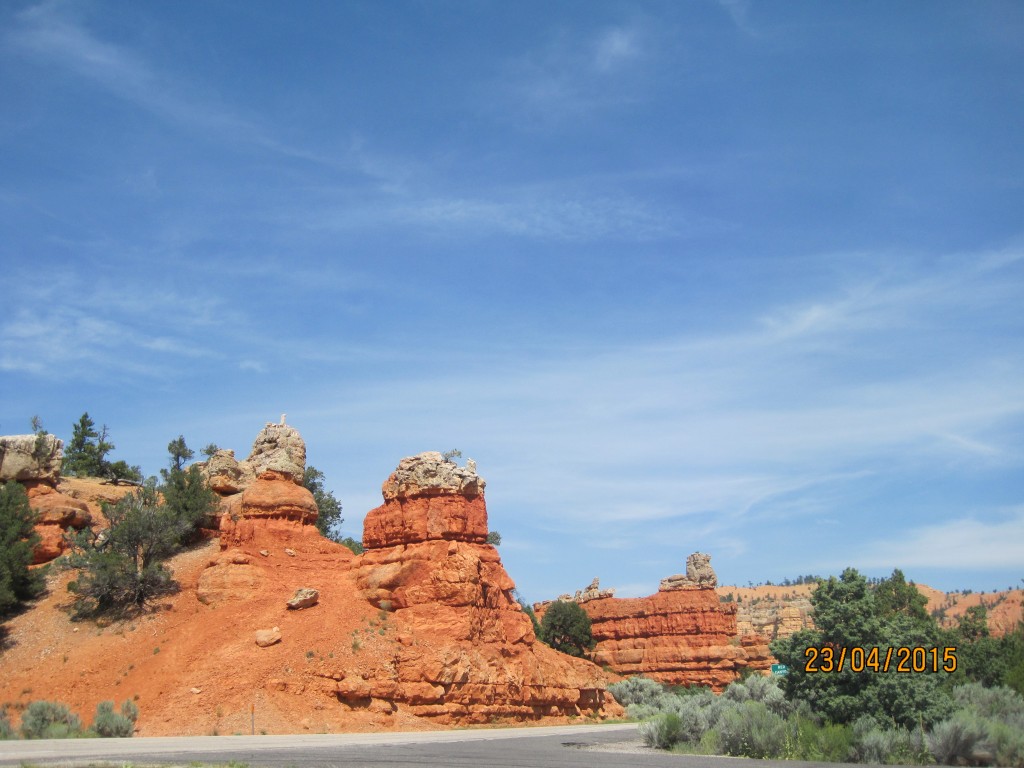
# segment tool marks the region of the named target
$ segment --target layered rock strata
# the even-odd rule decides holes
[[[772,662],[766,639],[756,635],[738,636],[735,605],[721,602],[713,587],[717,581],[708,555],[696,553],[688,559],[686,576],[671,577],[663,581],[659,592],[644,598],[623,598],[605,597],[579,601],[591,620],[593,637],[597,644],[590,658],[624,676],[643,675],[668,684],[709,686],[719,692],[745,669],[765,670]],[[535,606],[541,618],[549,603]]]
[[[356,582],[364,597],[377,606],[396,632],[393,655],[387,660],[387,675],[371,660],[343,671],[337,683],[337,698],[352,708],[397,708],[444,723],[483,723],[495,719],[529,720],[541,717],[616,714],[621,710],[606,691],[606,675],[592,663],[563,655],[536,641],[531,622],[511,593],[515,585],[503,568],[497,550],[486,543],[487,517],[483,494],[484,484],[471,461],[459,468],[434,451],[405,459],[383,485],[384,504],[365,515],[363,544],[367,548],[356,564]]]

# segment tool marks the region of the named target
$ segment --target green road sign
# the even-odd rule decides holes
[[[771,664],[771,673],[774,675],[783,676],[788,675],[789,669],[787,665],[783,664]]]

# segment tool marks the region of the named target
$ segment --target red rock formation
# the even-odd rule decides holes
[[[222,497],[217,521],[220,532],[222,549],[245,543],[295,548],[304,551],[322,551],[323,538],[315,527],[318,511],[313,495],[301,484],[305,467],[305,444],[299,432],[289,425],[267,423],[256,438],[249,458],[242,462],[235,462],[232,451],[218,451],[210,461],[199,465],[213,490]]]
[[[668,684],[710,686],[718,692],[735,679],[743,668],[767,669],[771,662],[766,641],[756,636],[737,637],[735,606],[721,603],[713,589],[692,589],[662,592],[643,598],[607,598],[585,602],[583,608],[591,618],[593,635],[598,644],[591,658],[625,676],[641,674]]]
[[[338,673],[337,697],[352,708],[397,708],[444,723],[483,723],[495,718],[523,720],[557,715],[618,714],[621,710],[605,690],[606,675],[594,664],[560,654],[535,640],[531,622],[511,594],[514,587],[494,547],[486,544],[487,521],[482,482],[472,463],[460,469],[437,453],[426,453],[403,461],[382,488],[386,502],[366,515],[364,526],[365,553],[357,563],[356,580],[363,594],[394,624],[397,643],[385,669],[373,658]]]
[[[714,588],[716,580],[707,555],[696,553],[687,560],[687,576],[673,576],[663,581],[660,592],[645,598],[623,598],[605,597],[578,601],[591,619],[593,637],[597,644],[590,658],[624,676],[643,675],[668,684],[709,686],[718,692],[735,679],[743,668],[768,669],[772,661],[766,640],[756,635],[738,636],[735,604],[721,602]],[[540,619],[549,603],[535,606]]]
[[[33,564],[40,564],[52,561],[63,554],[66,548],[64,535],[69,529],[80,530],[91,523],[92,516],[86,503],[61,493],[44,481],[27,481],[25,484],[30,506],[39,516],[35,528],[41,539],[34,552]]]
[[[222,504],[222,509],[227,511],[220,518],[221,546],[225,548],[247,542],[257,543],[261,542],[303,548],[310,546],[318,549],[322,537],[315,525],[318,513],[315,501],[310,491],[282,474],[269,470],[264,472],[240,494],[229,496]]]

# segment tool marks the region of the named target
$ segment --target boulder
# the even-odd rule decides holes
[[[36,435],[24,435],[0,436],[0,484],[11,480],[20,482],[31,481],[42,481],[55,486],[60,476],[62,457],[63,441],[50,434]]]
[[[271,629],[263,629],[255,631],[255,642],[258,647],[268,647],[281,641],[282,635],[278,627],[274,627]]]
[[[222,449],[217,451],[205,462],[200,465],[200,470],[206,478],[211,489],[222,496],[240,493],[256,478],[250,463],[236,460],[233,450]]]
[[[316,589],[310,588],[298,588],[291,599],[287,601],[287,608],[290,610],[300,610],[314,606],[318,603],[319,597],[319,593]]]
[[[200,602],[213,605],[228,601],[245,601],[253,599],[257,595],[264,578],[264,573],[261,567],[253,565],[249,556],[237,550],[230,550],[211,560],[199,577],[196,593]]]

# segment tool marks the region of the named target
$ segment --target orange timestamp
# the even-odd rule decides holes
[[[809,673],[824,673],[841,672],[845,669],[857,673],[868,672],[885,673],[892,669],[898,673],[955,672],[957,668],[956,647],[943,647],[903,646],[886,648],[872,647],[847,647],[826,645],[821,647],[806,647],[804,654],[804,672]]]

